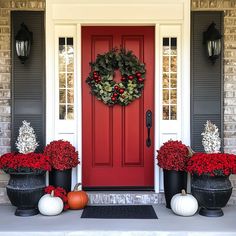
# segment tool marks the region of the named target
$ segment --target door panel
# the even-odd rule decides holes
[[[153,127],[151,130],[151,136],[152,144],[150,148],[146,147],[147,129],[145,125],[145,114],[148,109],[153,111],[154,105],[154,27],[82,27],[82,94],[83,142],[82,179],[83,187],[153,187],[154,183],[154,154],[153,144],[154,140]],[[146,79],[143,93],[141,97],[125,107],[117,105],[110,107],[97,100],[96,97],[90,94],[90,89],[85,81],[90,71],[89,61],[95,61],[97,54],[102,54],[110,50],[114,47],[120,48],[120,46],[133,51],[136,56],[146,64]],[[120,81],[120,73],[115,71],[114,81]]]

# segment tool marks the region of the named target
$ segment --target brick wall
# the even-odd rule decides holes
[[[45,10],[45,0],[17,0],[13,1],[9,0],[0,0],[0,155],[10,151],[10,143],[11,127],[10,123],[11,119],[11,109],[10,105],[11,91],[11,69],[10,32],[10,23],[11,25],[10,19],[11,11],[16,10]],[[5,173],[0,172],[0,188],[3,187],[8,177]],[[1,191],[0,194],[1,197]]]
[[[236,0],[192,0],[192,11],[224,11],[224,34],[223,38],[224,42],[224,151],[227,152],[236,154]],[[229,203],[236,204],[236,175],[232,175],[231,178],[234,187],[235,187],[231,198]]]

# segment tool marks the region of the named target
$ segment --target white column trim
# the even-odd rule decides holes
[[[160,43],[160,24],[156,23],[155,26],[155,78],[154,85],[155,83],[154,97],[155,121],[154,137],[155,141],[154,146],[154,189],[157,194],[160,190],[160,177],[161,179],[160,173],[160,169],[157,164],[157,154],[156,150],[158,150],[160,146],[160,103],[161,105],[160,98],[160,93],[159,95],[160,87],[161,76],[160,71]]]
[[[82,61],[82,47],[81,43],[82,41],[81,28],[81,24],[77,24],[77,69],[77,74],[75,78],[76,78],[77,84],[77,95],[76,97],[78,102],[76,103],[78,104],[77,109],[78,107],[77,116],[77,122],[78,138],[77,136],[78,144],[78,148],[80,164],[77,168],[77,182],[82,184],[82,159],[83,161],[82,154],[82,73],[81,69]]]

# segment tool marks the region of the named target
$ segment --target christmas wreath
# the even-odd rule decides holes
[[[113,105],[117,104],[125,106],[141,96],[144,85],[146,69],[145,71],[145,65],[139,61],[139,59],[134,55],[132,51],[127,51],[124,49],[116,50],[118,49],[113,49],[103,54],[98,54],[95,62],[90,62],[91,67],[91,71],[86,81],[91,89],[91,93],[97,97],[97,99],[103,102],[108,105]],[[113,79],[115,75],[115,70],[119,70],[121,75],[121,81],[117,82]]]

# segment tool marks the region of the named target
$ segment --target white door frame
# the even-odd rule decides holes
[[[181,140],[186,144],[190,145],[190,0],[168,0],[164,1],[160,0],[137,0],[135,4],[130,0],[112,0],[108,1],[104,0],[98,4],[96,0],[47,0],[46,3],[46,128],[46,142],[61,138],[69,139],[75,145],[79,152],[79,157],[82,164],[82,107],[81,103],[82,99],[81,86],[81,45],[81,27],[89,25],[104,25],[108,26],[115,25],[137,26],[142,25],[155,26],[155,130],[155,135],[154,150],[159,149],[160,145],[168,138],[173,137]],[[56,37],[59,35],[67,32],[67,28],[72,30],[68,34],[75,38],[75,55],[76,59],[75,64],[76,81],[75,88],[75,105],[78,109],[73,122],[69,121],[62,121],[57,118],[58,111],[57,70],[56,54],[57,56]],[[180,62],[179,66],[180,74],[179,101],[181,101],[178,108],[181,112],[177,124],[169,124],[162,121],[162,110],[161,105],[162,97],[161,93],[162,79],[162,60],[161,56],[162,46],[162,37],[175,37],[175,30],[178,30],[179,43],[181,50],[179,52]],[[156,150],[153,154],[154,161],[155,181],[155,192],[163,191],[162,176],[156,161]],[[79,165],[74,172],[73,183],[82,181],[82,165]],[[169,31],[173,28],[173,32]]]

